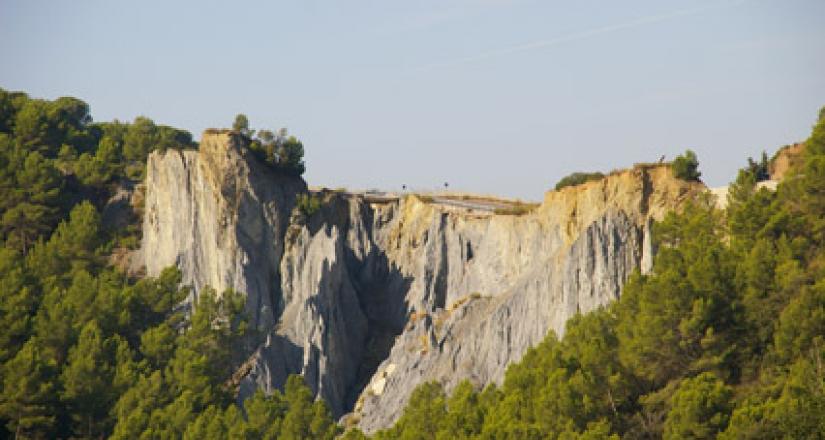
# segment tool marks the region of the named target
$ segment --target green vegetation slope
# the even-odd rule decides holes
[[[208,289],[200,294],[194,311],[180,309],[180,303],[190,292],[179,287],[180,273],[172,267],[158,277],[134,281],[108,265],[106,259],[124,231],[108,230],[102,225],[100,210],[122,181],[141,178],[149,152],[161,148],[195,148],[189,133],[139,118],[132,123],[92,123],[87,104],[72,97],[47,101],[0,89],[0,276],[0,438],[294,438],[332,438],[338,430],[324,402],[316,402],[299,377],[291,377],[284,392],[267,397],[259,393],[247,402],[245,414],[235,406],[236,391],[227,380],[242,359],[235,359],[246,331],[242,297],[230,290],[219,295]]]

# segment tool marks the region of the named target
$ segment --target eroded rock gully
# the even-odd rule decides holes
[[[541,206],[523,215],[481,215],[426,202],[414,196],[377,202],[358,195],[326,192],[320,210],[307,216],[294,209],[297,197],[308,191],[303,179],[281,175],[258,162],[243,146],[243,139],[231,132],[207,131],[197,151],[153,153],[148,160],[142,256],[148,275],[156,275],[165,267],[176,264],[196,292],[208,285],[220,291],[229,287],[246,294],[248,314],[261,335],[239,387],[242,398],[258,388],[269,390],[282,386],[288,374],[302,373],[310,388],[329,403],[336,416],[347,416],[368,433],[395,421],[414,387],[423,382],[437,379],[449,388],[466,378],[480,385],[501,380],[506,367],[543,339],[550,330],[562,335],[566,320],[578,312],[586,313],[617,298],[627,277],[634,269],[649,270],[652,259],[650,224],[704,188],[673,178],[667,166],[640,166],[599,180],[547,193]]]

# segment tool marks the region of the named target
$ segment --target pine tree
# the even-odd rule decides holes
[[[63,282],[69,281],[76,272],[83,271],[89,273],[95,270],[101,261],[97,255],[97,250],[103,240],[99,215],[95,207],[90,202],[82,202],[72,209],[69,220],[61,223],[47,243],[38,244],[29,257],[29,265],[40,279],[46,279],[54,277]]]
[[[478,395],[469,381],[462,381],[453,391],[447,402],[447,411],[442,420],[440,429],[437,434],[437,438],[442,439],[469,439],[481,433],[484,419],[484,415],[478,399]]]
[[[154,122],[147,117],[139,116],[134,121],[128,128],[124,137],[123,154],[124,158],[131,161],[144,162],[149,153],[153,150],[158,141],[157,132],[157,128]]]
[[[150,374],[141,377],[127,390],[120,396],[112,411],[117,422],[110,438],[117,439],[154,438],[151,431],[152,419],[158,417],[157,412],[165,407],[171,400],[171,391],[163,379],[163,374],[159,371],[155,371]]]
[[[30,278],[18,252],[11,248],[0,248],[0,326],[3,330],[0,334],[0,365],[13,357],[31,335],[33,316],[39,304],[39,297],[32,286],[33,282]]]
[[[440,383],[430,382],[418,386],[411,395],[403,415],[394,428],[384,433],[385,437],[380,438],[417,439],[435,439],[438,432],[441,428],[440,424],[447,411],[445,393]]]
[[[84,327],[75,346],[70,351],[67,364],[60,375],[63,388],[61,397],[67,404],[70,409],[74,426],[74,432],[83,434],[88,438],[93,438],[106,432],[108,423],[107,415],[116,391],[112,385],[114,376],[113,355],[114,341],[106,341],[96,321],[91,320]]]
[[[26,154],[17,149],[6,156],[8,167],[14,168],[13,189],[7,189],[2,202],[0,224],[6,239],[6,244],[16,248],[25,254],[41,234],[49,232],[53,226],[58,209],[56,205],[60,190],[59,174],[52,164],[37,152]]]
[[[704,373],[694,378],[685,380],[679,387],[672,399],[672,404],[665,423],[664,439],[680,440],[685,439],[713,439],[720,432],[726,428],[731,410],[732,389],[711,373]]]
[[[281,438],[285,440],[297,440],[311,438],[312,433],[310,427],[313,418],[312,395],[300,376],[292,375],[288,377],[285,387],[284,395],[288,408],[281,426]]]
[[[259,389],[251,397],[244,401],[244,408],[246,415],[248,435],[255,438],[275,440],[279,437],[283,420],[289,408],[287,401],[284,398],[283,394],[276,390],[269,396],[265,396],[263,391]]]
[[[42,354],[39,345],[39,341],[35,338],[31,338],[22,348],[15,357],[5,364],[3,371],[3,389],[0,395],[0,416],[8,421],[8,429],[19,438],[26,436],[46,438],[54,432],[57,412],[55,376],[55,369]]]

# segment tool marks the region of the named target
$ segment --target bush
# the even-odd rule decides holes
[[[671,409],[666,417],[664,439],[682,439],[691,438],[695,439],[714,438],[727,426],[731,410],[732,389],[712,373],[705,372],[693,378],[687,379],[682,382],[671,400]]]
[[[555,190],[559,190],[565,187],[578,185],[589,181],[602,179],[604,176],[604,174],[600,172],[575,172],[561,179],[555,186]]]
[[[517,202],[508,207],[498,208],[497,207],[494,211],[495,214],[502,215],[522,215],[527,214],[535,210],[539,205],[534,203]]]
[[[746,172],[753,176],[755,181],[758,182],[764,181],[770,179],[769,166],[769,162],[767,157],[767,153],[763,151],[760,161],[756,161],[752,158],[748,157],[748,164],[746,168]]]
[[[241,134],[246,141],[246,145],[259,159],[272,168],[287,174],[298,177],[305,173],[304,150],[303,143],[294,136],[288,136],[285,127],[275,132],[266,129],[256,130],[250,129],[248,118],[242,114],[238,114],[233,123],[233,130]]]
[[[671,164],[675,177],[689,181],[699,181],[701,174],[698,170],[698,160],[696,154],[691,150],[687,150],[684,154],[677,157]]]
[[[320,197],[309,195],[311,194],[303,194],[298,196],[296,204],[296,208],[306,216],[309,217],[311,216],[319,210],[321,206],[321,201]]]

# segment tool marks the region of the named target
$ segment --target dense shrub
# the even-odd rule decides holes
[[[297,197],[296,204],[296,208],[307,217],[310,217],[320,209],[322,201],[320,197],[309,194],[302,194]]]
[[[564,177],[556,183],[555,190],[559,190],[565,187],[578,185],[589,181],[602,179],[604,176],[604,174],[599,172],[576,172]]]
[[[276,132],[264,129],[255,131],[249,128],[249,120],[244,114],[237,115],[233,124],[233,129],[241,134],[247,139],[249,149],[261,160],[272,168],[293,176],[300,176],[305,172],[304,153],[303,143],[294,136],[289,136],[284,127]]]
[[[540,204],[534,203],[525,203],[520,201],[511,204],[508,206],[494,209],[494,214],[505,215],[524,215],[534,211]]]
[[[671,165],[675,177],[689,181],[699,181],[701,174],[698,170],[699,163],[696,154],[691,150],[687,150],[684,154],[675,158]]]
[[[769,166],[769,161],[767,155],[767,153],[763,151],[761,158],[758,162],[752,158],[748,157],[748,164],[746,169],[745,169],[747,173],[751,174],[756,182],[764,181],[770,179]]]

